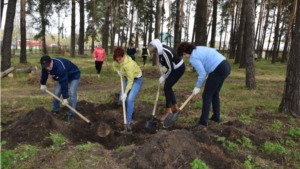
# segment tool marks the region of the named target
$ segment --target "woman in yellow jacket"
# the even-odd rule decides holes
[[[132,132],[130,124],[132,119],[132,115],[134,110],[134,102],[137,95],[141,88],[143,82],[142,73],[141,69],[140,68],[135,61],[132,60],[130,56],[126,55],[124,51],[121,47],[117,47],[114,51],[113,60],[114,58],[113,66],[114,70],[116,70],[119,76],[125,76],[124,83],[123,82],[124,91],[124,95],[120,94],[120,99],[119,97],[120,102],[125,99],[126,113],[127,113],[126,118],[126,124],[127,132],[125,130],[121,133],[128,133],[131,134]]]

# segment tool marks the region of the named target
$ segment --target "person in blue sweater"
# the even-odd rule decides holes
[[[216,49],[203,46],[196,46],[190,43],[186,42],[182,42],[177,48],[177,54],[186,58],[190,58],[189,61],[194,68],[198,74],[198,79],[195,87],[192,92],[196,95],[200,92],[200,89],[206,78],[206,82],[204,88],[202,96],[202,113],[199,120],[197,124],[192,127],[194,129],[201,129],[205,128],[208,124],[208,119],[211,120],[218,123],[220,122],[220,102],[219,93],[223,84],[224,80],[227,78],[231,71],[230,65],[224,56],[217,51]],[[210,119],[209,119],[209,115],[210,109],[212,103],[213,114]],[[207,80],[206,77],[208,73]]]
[[[42,67],[42,73],[40,81],[41,87],[39,88],[43,91],[47,90],[46,84],[49,74],[56,82],[57,80],[55,88],[54,93],[59,98],[61,94],[63,98],[62,105],[66,105],[68,104],[68,100],[67,100],[70,96],[70,106],[75,109],[76,109],[77,99],[77,90],[79,83],[80,79],[80,75],[81,73],[78,67],[70,61],[66,59],[62,58],[57,58],[51,59],[51,57],[47,55],[41,57],[40,62],[40,63]],[[58,113],[60,108],[59,103],[61,102],[55,98],[53,98],[52,113],[54,115]],[[68,121],[71,122],[73,121],[74,114],[75,113],[70,110],[68,113]],[[70,90],[68,93],[68,84],[70,84]]]

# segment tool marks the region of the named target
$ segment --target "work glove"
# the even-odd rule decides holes
[[[44,91],[48,90],[47,89],[46,85],[41,85],[40,90]]]
[[[68,100],[67,99],[63,99],[62,104],[62,105],[66,106],[68,104]]]
[[[162,75],[159,79],[159,83],[162,84],[165,80],[165,79]]]
[[[123,76],[122,72],[121,71],[117,71],[117,72],[120,77]]]
[[[200,88],[196,87],[193,89],[194,96],[195,95],[196,95],[200,92]]]
[[[127,95],[127,93],[124,93],[122,96],[122,100],[126,101]]]

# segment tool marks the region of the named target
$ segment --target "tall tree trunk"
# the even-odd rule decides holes
[[[215,39],[216,33],[217,17],[217,12],[218,2],[217,0],[213,0],[213,11],[212,18],[213,18],[212,25],[212,31],[211,36],[210,47],[213,47],[214,49],[215,45]]]
[[[71,18],[71,40],[70,45],[71,43],[70,52],[70,57],[74,58],[75,56],[75,11],[76,7],[75,0],[72,0],[72,7],[71,11],[72,9]]]
[[[231,13],[230,11],[231,19],[231,29],[230,33],[229,48],[230,46],[229,51],[229,58],[232,59],[234,58],[235,52],[236,49],[234,48],[236,47],[235,44],[235,27],[236,25],[234,24],[237,19],[237,14],[235,17],[234,13],[235,14],[236,0],[231,0]],[[237,9],[236,9],[237,12],[239,10]],[[239,8],[238,6],[237,8]]]
[[[17,0],[9,0],[8,3],[7,9],[9,9],[6,13],[6,20],[4,29],[3,40],[3,45],[1,49],[2,60],[1,61],[1,71],[5,71],[7,69],[11,67],[11,51],[12,35],[14,24],[14,19],[15,15],[16,7]],[[8,50],[3,50],[5,49],[10,49]]]
[[[40,11],[41,21],[41,39],[42,45],[43,55],[49,54],[48,53],[46,45],[46,37],[45,39],[46,33],[46,27],[47,23],[45,13],[44,14],[45,8],[45,4],[40,4],[40,9],[39,13]]]
[[[108,51],[108,45],[109,29],[109,17],[110,13],[109,13],[111,9],[110,10],[111,6],[111,0],[106,0],[105,16],[105,19],[104,24],[102,30],[102,42],[103,48],[104,48],[107,53]]]
[[[139,9],[136,9],[136,30],[135,41],[135,45],[138,49],[139,45],[139,29],[140,21],[139,16],[140,18],[139,13]]]
[[[242,55],[243,47],[244,31],[246,14],[245,3],[247,2],[243,1],[241,12],[240,19],[239,29],[237,39],[237,49],[235,58],[235,62],[233,63],[238,64],[240,64],[240,67],[241,68],[245,68],[245,59],[243,62],[244,64],[241,66],[241,60],[246,58],[244,56],[243,58],[241,57],[245,55]]]
[[[245,39],[244,44],[246,44],[245,47],[246,45],[244,52],[245,52],[246,64],[246,88],[251,89],[249,90],[255,89],[256,85],[255,78],[254,56],[255,46],[255,0],[247,0],[245,4],[242,5],[244,6],[245,5],[245,9],[246,11],[245,16],[246,14],[245,23],[245,35],[244,33]]]
[[[206,19],[207,11],[207,1],[205,0],[197,0],[196,10],[195,17],[195,28],[197,28],[195,31],[195,45],[198,46],[206,46],[207,42],[207,38],[206,40],[207,34],[207,29],[206,31],[207,25]]]
[[[266,14],[265,21],[263,29],[261,41],[259,49],[258,56],[261,56],[262,54],[262,53],[264,46],[266,34],[267,28],[269,24],[268,25],[269,21],[269,17],[271,5],[271,0],[268,0],[268,4]]]
[[[152,39],[153,28],[152,23],[153,23],[153,19],[152,15],[150,15],[149,22],[149,29],[148,40],[151,41]],[[149,13],[155,12],[153,11],[153,7],[152,3],[153,5],[153,0],[149,0],[149,5],[148,3],[149,7],[149,10],[150,8]],[[154,64],[153,60],[152,62],[152,66],[155,66],[156,64],[157,63]]]
[[[297,0],[294,0],[293,4],[293,8],[291,14],[290,12],[290,17],[289,21],[288,28],[286,31],[286,36],[284,48],[281,61],[282,63],[287,61],[288,46],[289,46],[291,35],[292,26],[293,24],[296,12],[297,4]]]
[[[84,26],[85,21],[84,17],[85,19],[84,4],[84,0],[80,0],[79,2],[80,14],[79,33],[78,48],[78,53],[79,55],[83,55],[84,53],[84,37],[85,31],[84,31],[85,26]]]
[[[155,38],[161,39],[160,38],[160,29],[161,23],[160,25],[162,14],[162,9],[163,1],[161,0],[157,0],[156,7],[155,23]],[[157,66],[159,62],[158,61],[158,57],[155,53],[153,56],[152,62],[152,66]]]
[[[279,0],[278,4],[277,17],[275,29],[274,34],[274,39],[273,48],[272,55],[272,59],[271,63],[274,64],[276,61],[277,56],[278,52],[277,48],[280,42],[278,42],[279,36],[279,31],[280,31],[279,29],[281,17],[281,10],[282,4],[282,0]]]
[[[26,0],[21,0],[20,11],[21,11],[20,20],[20,25],[21,31],[20,29],[21,35],[21,41],[20,58],[20,63],[26,64],[27,63],[26,50],[26,13],[25,15],[26,9]]]
[[[266,55],[266,59],[268,59],[271,55],[271,50],[273,49],[269,50],[269,48],[271,41],[272,34],[273,26],[275,22],[275,17],[274,15],[272,21],[271,25],[269,37],[268,41],[267,50],[265,51],[267,51]]]
[[[1,22],[2,24],[1,20],[2,21],[3,12],[4,6],[4,0],[0,0],[0,28],[2,28]]]
[[[180,34],[179,36],[180,32],[180,1],[182,0],[177,0],[175,1],[176,3],[176,16],[174,26],[174,48],[175,48],[179,45],[180,41]]]
[[[91,44],[91,51],[89,52],[93,53],[95,46],[94,42],[95,43],[96,30],[95,27],[95,19],[96,15],[95,17],[96,13],[95,9],[96,5],[96,1],[95,3],[96,0],[93,0],[94,6],[93,5],[92,18],[92,34],[91,39],[92,37]]]
[[[114,47],[115,35],[117,30],[116,26],[117,27],[118,16],[119,6],[117,1],[116,4],[113,3],[113,7],[111,9],[113,15],[111,16],[113,16],[111,24],[112,25],[111,28],[112,28],[111,31],[111,45],[110,50],[112,54],[114,50]],[[113,2],[115,1],[111,1]]]
[[[260,42],[261,39],[260,38],[261,29],[262,21],[262,16],[264,8],[263,9],[264,5],[264,0],[261,0],[260,9],[258,21],[256,30],[255,35],[255,44],[257,41],[257,45],[256,52],[258,54]]]
[[[300,41],[299,43],[300,35],[300,4],[298,1],[297,5],[297,9],[295,25],[295,32],[293,35],[292,43],[291,44],[291,50],[290,57],[288,61],[286,77],[284,90],[281,102],[279,107],[279,111],[286,113],[292,113],[295,117],[300,117],[300,66],[299,68],[300,63],[300,59],[299,55],[300,51]]]
[[[162,15],[162,12],[163,0],[157,0],[156,7],[155,23],[155,38],[161,39],[160,38],[160,29],[161,25],[160,23]]]
[[[131,45],[129,44],[133,43],[132,37],[133,39],[132,33],[133,25],[134,21],[133,23],[134,8],[133,2],[132,1],[129,9],[130,9],[129,15],[130,13],[130,24],[129,22],[130,26],[129,37],[128,44]]]
[[[184,32],[185,34],[184,41],[188,42],[189,40],[189,28],[190,24],[189,26],[190,20],[190,12],[191,4],[191,0],[187,0],[186,6],[186,10],[185,14],[186,12],[185,23],[185,32]]]

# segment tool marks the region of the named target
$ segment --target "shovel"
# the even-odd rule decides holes
[[[160,88],[160,83],[158,86],[158,89],[155,102],[153,110],[152,117],[150,121],[146,121],[145,126],[146,128],[151,129],[155,129],[157,125],[157,123],[155,120],[154,122],[155,112],[158,100]]]
[[[67,107],[74,112],[81,118],[85,121],[90,125],[93,123],[89,122],[91,121],[86,118],[72,107],[68,104],[66,104]],[[51,95],[55,98],[61,102],[63,101],[58,97],[52,93],[48,90],[46,90],[47,93]]]
[[[125,105],[125,101],[122,97],[122,103],[123,110],[124,124],[124,134],[131,134],[127,132],[126,117],[126,110]],[[123,80],[123,76],[120,76],[121,78],[120,77],[121,81],[121,87],[122,95],[123,97],[124,91]]]
[[[185,106],[190,100],[194,95],[194,93],[192,93],[189,97],[183,104],[176,113],[172,114],[172,113],[168,115],[164,121],[163,126],[165,128],[171,127],[178,118],[179,114],[179,113]]]

